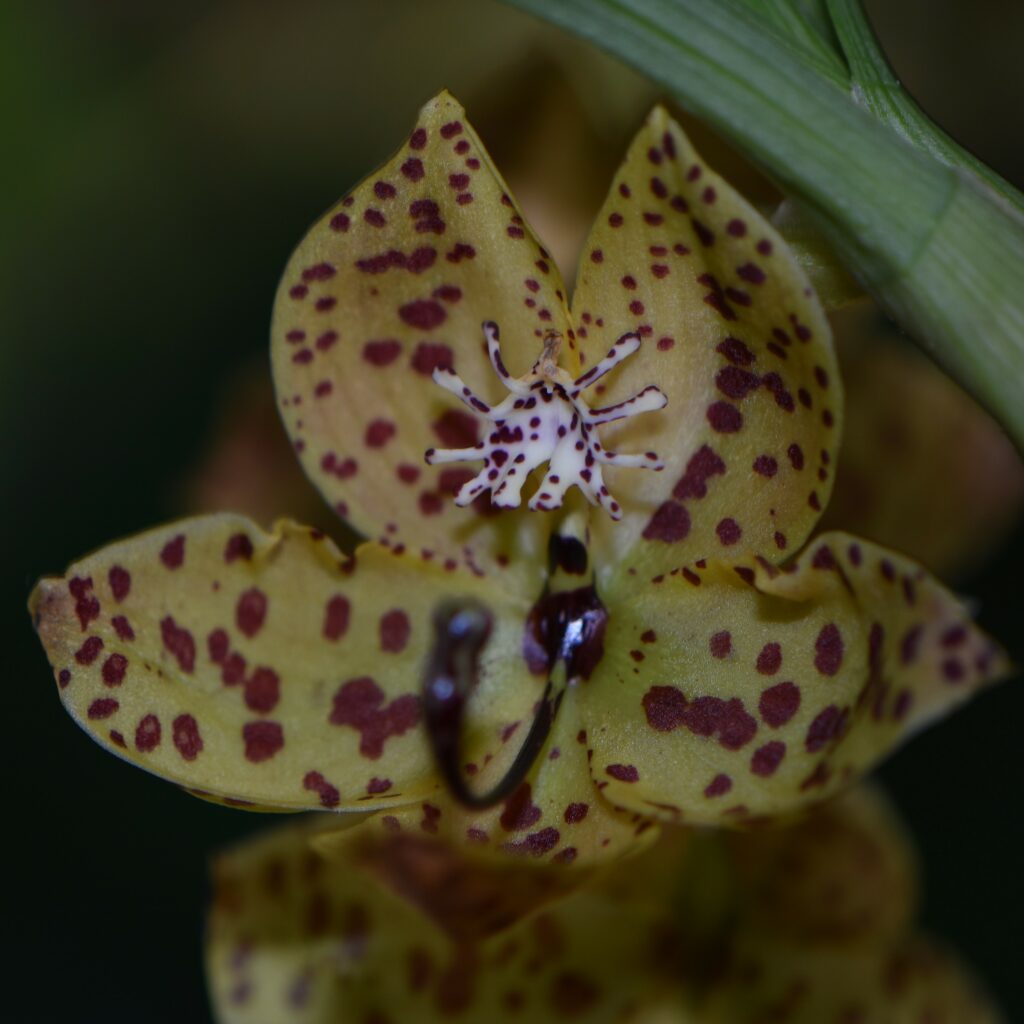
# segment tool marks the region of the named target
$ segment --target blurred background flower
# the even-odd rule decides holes
[[[383,158],[422,101],[445,85],[461,98],[517,195],[570,279],[578,247],[626,141],[657,94],[649,84],[586,47],[495,3],[470,0],[343,5],[320,0],[190,0],[173,6],[57,0],[45,5],[9,4],[0,11],[0,65],[7,105],[0,299],[7,337],[0,354],[3,477],[14,540],[4,596],[13,702],[7,719],[17,818],[27,838],[10,851],[11,919],[27,978],[60,964],[62,985],[19,986],[13,1011],[20,1019],[151,1020],[207,1019],[199,947],[203,859],[217,844],[259,828],[259,820],[191,800],[139,773],[125,772],[66,721],[21,607],[32,580],[109,539],[200,508],[238,508],[266,521],[282,511],[338,530],[299,477],[270,402],[266,350],[271,301],[290,247],[316,215]],[[1021,464],[990,420],[869,310],[856,310],[840,328],[849,390],[849,433],[829,522],[905,549],[978,600],[981,623],[1020,656]],[[992,986],[1012,1020],[1024,1014],[1013,930],[1024,908],[1011,805],[1021,778],[1016,730],[1024,700],[1011,683],[983,699],[897,755],[881,773],[919,840],[928,880],[924,922],[956,942]],[[1024,143],[1008,128],[1024,100],[1018,53],[1024,34],[1024,10],[1007,1],[874,0],[867,8],[910,91],[958,138],[1018,185],[1024,183]],[[757,176],[740,169],[729,176],[740,189],[766,205],[776,198]],[[696,145],[715,166],[729,166],[711,138],[688,122]]]

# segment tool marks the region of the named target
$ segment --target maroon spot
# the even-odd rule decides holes
[[[564,813],[564,821],[568,824],[574,824],[583,821],[586,817],[589,810],[589,804],[580,802],[574,802],[566,806]]]
[[[203,743],[196,720],[191,714],[183,714],[176,717],[172,723],[172,739],[175,747],[183,759],[187,761],[193,761],[204,748]]]
[[[556,1013],[562,1018],[581,1016],[597,1005],[600,999],[600,990],[594,982],[577,972],[566,971],[559,974],[553,979],[550,989],[550,1002]]]
[[[371,677],[360,677],[343,683],[333,698],[333,709],[329,717],[331,724],[352,726],[360,732],[360,754],[374,760],[381,756],[385,741],[392,736],[399,736],[418,725],[420,718],[420,701],[415,694],[405,694],[384,705],[385,693]]]
[[[447,410],[432,424],[432,428],[440,441],[444,446],[453,448],[470,447],[479,441],[479,423],[471,414],[457,410]]]
[[[712,635],[709,640],[709,649],[712,656],[719,659],[725,658],[730,654],[732,649],[731,634],[729,631],[720,631]]]
[[[76,651],[74,656],[77,663],[81,665],[90,665],[95,661],[104,645],[103,640],[97,636],[91,636],[84,641],[80,648]]]
[[[131,578],[130,574],[127,570],[120,566],[115,565],[110,570],[108,574],[109,584],[115,601],[120,603],[128,595],[131,585]]]
[[[389,791],[393,784],[391,779],[374,777],[368,781],[366,788],[367,794],[374,795],[380,794]]]
[[[118,637],[122,640],[127,641],[131,641],[135,639],[135,634],[127,618],[121,614],[112,618],[111,623]]]
[[[118,652],[109,656],[105,661],[102,667],[101,672],[104,683],[109,686],[116,686],[122,684],[126,671],[128,662],[126,657]]]
[[[739,339],[732,337],[728,337],[716,347],[716,351],[723,355],[728,361],[736,366],[750,366],[756,358],[745,343]]]
[[[728,434],[737,432],[741,429],[743,422],[743,417],[736,407],[727,402],[719,401],[709,406],[706,413],[706,417],[713,430],[719,433]]]
[[[58,673],[58,682],[61,689],[65,688],[71,682],[71,672],[66,667]]]
[[[441,494],[456,495],[463,485],[476,476],[475,471],[467,469],[449,468],[441,471],[438,477],[438,489]],[[499,450],[493,453],[492,459],[498,464],[498,456],[506,454]]]
[[[725,546],[730,546],[735,544],[741,539],[742,531],[740,527],[733,518],[724,518],[716,525],[716,532],[721,544]]]
[[[396,434],[396,426],[390,421],[382,419],[376,419],[367,426],[364,437],[364,443],[370,448],[381,448]]]
[[[463,127],[459,121],[455,121],[444,124],[439,131],[441,135],[446,140],[461,134]]]
[[[685,507],[674,501],[666,501],[658,508],[644,528],[642,536],[647,540],[654,540],[670,543],[682,540],[689,534],[691,522],[689,514]]]
[[[333,265],[326,262],[321,263],[304,269],[302,273],[302,278],[304,282],[308,283],[312,281],[321,281],[326,280],[335,275],[336,271]]]
[[[68,585],[69,591],[76,600],[75,611],[83,631],[87,628],[89,623],[100,616],[100,602],[91,592],[94,585],[91,577],[83,578],[74,576]]]
[[[340,792],[335,786],[328,782],[320,772],[310,771],[303,777],[303,787],[307,790],[318,794],[321,805],[328,808],[336,807],[340,802]]]
[[[801,448],[797,443],[792,443],[787,450],[787,455],[794,470],[798,471],[804,469],[804,456]]]
[[[762,777],[768,777],[774,774],[786,754],[786,744],[780,741],[771,741],[756,750],[751,759],[751,771],[755,774]]]
[[[621,782],[628,783],[634,783],[639,781],[640,776],[637,768],[632,765],[617,764],[607,765],[605,770],[609,776]]]
[[[669,686],[652,686],[644,696],[641,701],[649,726],[660,732],[670,732],[679,727],[683,722],[687,705],[686,697],[677,688]]]
[[[798,711],[801,700],[801,693],[799,688],[791,681],[782,682],[763,691],[759,701],[759,712],[765,723],[774,728],[780,727],[790,720]]]
[[[623,217],[619,212],[614,212],[608,216],[608,223],[611,227],[616,228],[622,225],[623,221]]]
[[[410,148],[416,150],[421,150],[425,147],[427,140],[427,132],[423,127],[417,127],[410,137],[409,144]]]
[[[284,745],[284,735],[282,726],[278,722],[266,721],[247,722],[243,727],[242,732],[245,749],[245,758],[252,763],[260,763],[273,757]]]
[[[439,302],[432,300],[419,299],[405,304],[399,308],[399,316],[408,325],[421,330],[431,330],[437,327],[447,319],[447,314]]]
[[[814,663],[819,672],[824,675],[833,676],[838,672],[841,665],[844,651],[844,645],[840,631],[834,623],[829,623],[822,628],[815,641],[815,656]]]
[[[726,467],[722,459],[708,446],[704,444],[689,460],[684,473],[673,489],[673,496],[679,500],[704,498],[707,493],[707,482],[711,477],[724,474]]]
[[[536,823],[542,817],[542,809],[532,802],[532,788],[528,782],[523,782],[505,802],[499,821],[505,832],[514,832],[524,830]]]
[[[141,752],[150,752],[160,744],[162,732],[160,722],[157,716],[153,714],[147,714],[138,723],[135,733],[135,746]]]
[[[507,842],[502,846],[506,851],[517,854],[525,854],[535,857],[539,857],[551,851],[558,844],[560,837],[559,831],[553,827],[548,827],[533,833],[529,834],[520,840]]]
[[[334,330],[328,330],[320,335],[316,340],[315,347],[321,351],[326,351],[338,340],[338,333]]]
[[[781,647],[778,643],[772,642],[764,645],[758,656],[756,663],[756,668],[759,674],[766,675],[773,675],[777,673],[782,663]]]
[[[421,474],[421,470],[417,466],[406,463],[401,463],[396,469],[396,474],[399,480],[406,484],[413,484],[418,480]]]
[[[410,157],[401,166],[400,170],[404,177],[413,182],[421,180],[424,176],[424,169],[422,161],[418,158],[414,157]]]
[[[114,714],[119,708],[119,702],[111,698],[101,698],[93,701],[89,706],[87,710],[87,716],[90,720],[105,719]]]
[[[339,212],[332,217],[329,224],[332,230],[340,232],[347,232],[350,226],[350,217],[344,212]]]
[[[943,660],[941,667],[942,674],[946,681],[952,683],[957,683],[962,681],[966,674],[963,663],[958,659],[954,657],[950,657]]]
[[[816,752],[828,744],[842,737],[845,730],[848,714],[847,710],[841,710],[834,704],[826,707],[815,717],[808,729],[805,741],[805,745],[808,752]]]
[[[254,587],[242,593],[237,601],[235,613],[236,623],[240,631],[246,636],[251,638],[257,634],[263,626],[266,615],[268,602],[264,592]]]
[[[394,197],[397,193],[396,189],[391,183],[380,180],[374,184],[374,193],[380,199],[389,199]]]
[[[231,536],[226,543],[223,555],[224,561],[229,564],[239,559],[249,561],[255,551],[250,537],[246,534],[241,532]]]
[[[375,366],[380,367],[389,365],[397,359],[401,352],[401,343],[394,339],[382,339],[365,342],[362,352],[363,359]]]
[[[760,455],[755,460],[752,467],[754,472],[767,478],[774,477],[778,469],[778,464],[775,458],[767,455]]]
[[[166,616],[160,623],[163,644],[176,660],[182,671],[189,673],[193,672],[195,659],[195,644],[191,633],[186,629],[178,626],[172,616]]]
[[[278,702],[280,682],[277,673],[272,669],[265,667],[257,667],[250,678],[244,683],[244,699],[246,704],[251,710],[261,713],[266,713],[273,709]]]
[[[454,358],[451,348],[445,344],[421,342],[417,347],[412,357],[411,364],[415,371],[425,376],[430,376],[435,369],[454,369]]]
[[[372,226],[379,228],[383,226],[387,223],[385,216],[378,210],[374,208],[368,208],[363,215],[364,221]],[[318,300],[318,309],[319,307],[319,302],[324,300]]]
[[[450,187],[457,191],[462,191],[469,187],[470,177],[467,173],[453,173],[449,175],[449,183]]]
[[[760,267],[753,263],[749,262],[737,268],[737,275],[742,279],[753,284],[760,284],[764,282],[765,278],[765,273]]]
[[[392,609],[382,616],[379,624],[380,642],[381,650],[390,653],[398,653],[405,649],[411,632],[411,625],[407,614],[399,609]]]
[[[728,397],[737,400],[741,400],[761,385],[761,378],[756,374],[735,365],[729,365],[718,371],[715,380],[717,388]]]
[[[816,550],[812,558],[812,567],[818,570],[834,570],[838,566],[834,555],[831,549],[827,546],[822,546]]]
[[[730,776],[723,773],[718,773],[703,791],[706,798],[713,798],[728,793],[732,787],[732,781]]]
[[[184,560],[185,548],[185,535],[179,534],[164,545],[159,556],[162,563],[169,569],[176,569],[181,566]]]
[[[337,641],[345,635],[349,626],[351,606],[349,600],[344,596],[339,594],[331,597],[326,604],[324,620],[322,632],[325,638],[332,641]]]
[[[423,491],[418,498],[418,506],[422,515],[427,516],[440,514],[443,508],[443,504],[440,496],[434,492],[428,491]]]

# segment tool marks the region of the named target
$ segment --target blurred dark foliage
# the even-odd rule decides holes
[[[0,99],[4,112],[0,236],[0,429],[8,544],[3,590],[5,667],[10,696],[5,724],[9,810],[5,858],[8,973],[4,1018],[14,1021],[207,1021],[201,962],[206,859],[212,849],[266,826],[269,820],[201,802],[118,762],[76,729],[63,710],[23,606],[33,580],[97,546],[182,513],[182,482],[200,458],[236,368],[265,351],[272,295],[285,258],[311,220],[400,140],[420,103],[445,84],[464,100],[501,164],[505,123],[524,131],[550,56],[570,45],[506,9],[483,2],[332,4],[317,0],[152,4],[112,0],[12,3],[0,7]],[[1022,697],[1019,680],[1005,685],[910,744],[881,771],[924,851],[927,924],[953,941],[993,988],[1011,1019],[1024,1020],[1024,988],[1018,967],[1024,887],[1019,870]],[[869,5],[883,40],[910,90],[947,129],[1018,185],[1024,184],[1024,141],[1016,125],[1024,98],[1019,52],[1024,38],[1024,9],[1010,0],[877,0]],[[1024,536],[960,579],[960,589],[977,600],[981,621],[1024,660],[1021,628]],[[513,60],[535,60],[539,75],[510,93],[503,74]],[[590,97],[609,117],[611,135],[631,131],[607,93]],[[549,161],[555,182],[562,157],[555,148]]]

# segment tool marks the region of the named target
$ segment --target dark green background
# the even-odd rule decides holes
[[[237,365],[265,349],[272,294],[285,259],[310,221],[402,138],[419,104],[445,84],[462,96],[487,86],[488,72],[509,52],[519,16],[488,4],[425,3],[442,44],[422,32],[398,45],[393,25],[404,3],[372,4],[379,13],[352,18],[353,4],[256,2],[151,4],[67,2],[5,5],[0,13],[0,226],[0,428],[5,517],[3,742],[8,826],[4,843],[6,1019],[17,1021],[183,1022],[208,1020],[199,956],[207,854],[217,846],[268,824],[264,819],[199,802],[105,754],[65,716],[23,606],[33,580],[96,546],[180,514],[180,485],[199,457]],[[1012,1020],[1024,1019],[1020,958],[1024,888],[1020,872],[1023,695],[1018,680],[993,691],[892,758],[881,772],[924,851],[927,893],[924,921],[956,944],[991,985]],[[1019,186],[1024,182],[1022,137],[1024,14],[1017,3],[879,0],[869,5],[893,59],[912,90],[945,127]],[[959,583],[979,603],[981,621],[1024,660],[1021,620],[1024,536]]]

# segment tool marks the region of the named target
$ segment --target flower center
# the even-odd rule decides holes
[[[460,489],[455,503],[463,507],[490,489],[492,505],[505,508],[519,507],[526,478],[537,468],[548,463],[547,472],[529,501],[529,509],[545,511],[560,507],[567,491],[576,485],[591,503],[602,506],[615,521],[621,518],[621,508],[604,484],[601,465],[662,470],[663,464],[656,453],[625,454],[606,451],[597,439],[597,426],[664,408],[668,399],[652,384],[628,400],[608,407],[591,410],[580,394],[641,347],[637,334],[623,334],[600,362],[575,380],[557,364],[562,342],[560,333],[550,330],[544,337],[542,354],[524,377],[511,377],[501,358],[498,325],[489,321],[482,325],[492,366],[510,395],[492,408],[477,397],[452,369],[435,368],[432,379],[494,425],[484,441],[466,449],[429,449],[425,456],[428,464],[484,460],[484,468]]]

